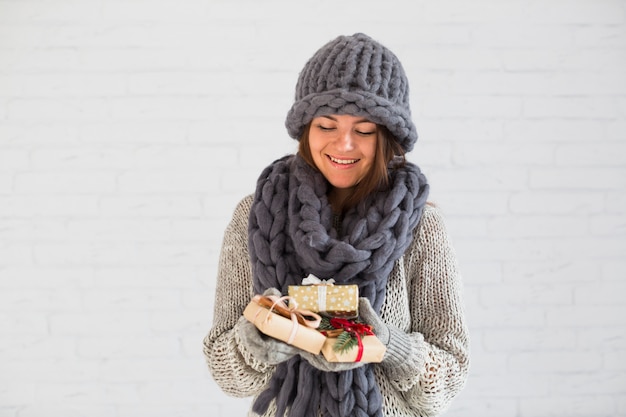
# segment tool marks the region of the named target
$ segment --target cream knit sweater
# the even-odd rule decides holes
[[[396,263],[388,279],[386,298],[381,310],[382,321],[410,334],[411,345],[403,347],[402,351],[387,351],[384,362],[375,366],[375,373],[383,398],[383,414],[388,417],[436,416],[446,409],[465,384],[469,365],[469,336],[464,317],[461,280],[454,251],[450,244],[441,214],[436,207],[427,204],[415,233],[413,243]],[[252,288],[252,275],[247,244],[248,239],[247,228],[252,196],[247,196],[237,206],[224,235],[218,270],[213,326],[204,340],[204,354],[214,379],[225,393],[237,397],[255,396],[262,392],[276,367],[255,360],[239,341],[238,325],[244,309],[254,294]],[[272,405],[264,417],[274,416],[276,410]],[[247,416],[257,416],[251,410]]]

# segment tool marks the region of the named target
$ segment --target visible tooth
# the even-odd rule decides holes
[[[358,160],[357,159],[347,160],[341,160],[331,157],[330,158],[331,160],[336,163],[343,164],[349,164],[354,163]]]

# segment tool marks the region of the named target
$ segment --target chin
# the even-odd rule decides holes
[[[346,183],[342,182],[331,182],[331,184],[334,188],[341,189],[349,189],[353,188],[358,184],[355,182]]]

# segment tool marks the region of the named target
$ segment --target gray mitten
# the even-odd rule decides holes
[[[300,349],[278,340],[265,335],[258,330],[254,324],[242,317],[236,326],[236,331],[239,338],[240,342],[251,355],[259,361],[271,365],[275,365],[289,359],[301,351]]]
[[[375,312],[367,298],[359,297],[359,318],[364,322],[372,326],[374,332],[377,337],[387,348],[385,355],[383,359],[383,363],[391,367],[395,367],[403,364],[410,355],[413,348],[410,336],[394,326],[387,325],[382,320],[379,315]]]
[[[280,291],[277,288],[271,287],[267,289],[263,292],[264,297],[265,296],[272,296],[281,297],[282,295]]]
[[[302,350],[266,335],[260,332],[255,325],[242,316],[236,326],[236,332],[240,342],[250,354],[260,361],[271,365],[275,365],[289,359]],[[264,291],[263,295],[267,296],[271,295],[281,297],[280,291],[275,288],[269,288]]]
[[[364,297],[360,297],[358,310],[359,312],[359,319],[365,323],[371,325],[376,336],[385,346],[388,345],[390,337],[389,328],[382,320],[376,312],[375,312],[368,299]]]

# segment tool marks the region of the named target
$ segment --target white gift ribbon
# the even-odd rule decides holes
[[[259,315],[266,308],[261,303],[261,299],[268,299],[272,304],[269,309],[269,313],[273,312],[275,308],[280,307],[283,313],[288,313],[292,321],[292,328],[289,336],[286,342],[292,345],[301,323],[310,328],[318,328],[321,322],[321,316],[308,310],[300,309],[297,308],[297,304],[293,298],[288,296],[279,297],[271,295],[265,296],[259,295],[255,295],[252,300],[260,306],[260,307],[255,314],[254,319],[254,323],[256,326],[256,320]],[[264,321],[269,322],[271,315],[267,314]],[[295,305],[291,308],[286,301],[292,301]],[[286,317],[277,310],[276,314]]]
[[[326,309],[327,291],[327,286],[332,286],[335,281],[334,279],[322,280],[310,273],[307,277],[302,280],[302,285],[314,285],[319,287],[317,292],[318,300],[318,309],[322,311]]]
[[[334,279],[322,280],[310,273],[307,277],[302,280],[302,285],[333,285],[335,281]]]

